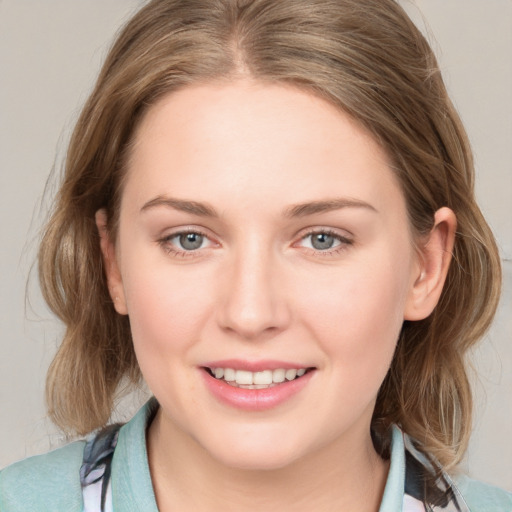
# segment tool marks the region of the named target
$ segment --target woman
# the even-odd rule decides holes
[[[71,139],[64,180],[40,249],[40,276],[46,300],[68,329],[48,376],[47,396],[51,416],[64,430],[92,436],[44,456],[28,460],[0,472],[0,510],[208,510],[219,507],[229,510],[509,510],[512,504],[510,494],[452,475],[466,448],[470,429],[471,399],[463,355],[482,335],[493,317],[499,293],[500,269],[495,241],[474,200],[471,152],[462,125],[449,100],[430,47],[394,0],[165,1],[151,1],[129,22],[114,44]],[[155,397],[126,426],[107,426],[115,393],[124,378],[137,382],[142,375]]]

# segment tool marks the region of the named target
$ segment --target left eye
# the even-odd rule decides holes
[[[208,242],[207,237],[199,233],[191,232],[187,232],[185,233],[180,233],[173,236],[168,239],[169,243],[170,243],[177,247],[181,250],[188,251],[193,251],[204,247]]]
[[[314,232],[307,235],[302,239],[303,245],[305,247],[319,251],[326,251],[342,245],[342,243],[349,243],[349,241],[345,239],[341,236],[332,233],[319,231],[320,232]]]

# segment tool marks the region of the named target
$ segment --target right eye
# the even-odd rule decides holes
[[[192,232],[175,235],[173,238],[171,238],[170,242],[179,245],[183,250],[190,251],[196,250],[201,248],[206,239],[202,234]]]
[[[213,245],[213,242],[204,234],[200,232],[190,230],[192,231],[184,231],[171,234],[158,241],[168,253],[180,256],[186,256],[191,255],[195,252],[209,247]]]

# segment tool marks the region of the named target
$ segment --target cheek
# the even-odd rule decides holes
[[[135,348],[141,358],[146,356],[157,357],[168,353],[186,350],[198,337],[198,331],[211,307],[209,280],[203,275],[167,265],[164,261],[149,259],[145,264],[143,258],[138,258],[137,261],[127,262],[124,283],[127,305]]]
[[[203,279],[196,279],[179,272],[171,272],[168,265],[142,265],[140,258],[135,263],[135,272],[128,272],[125,281],[125,290],[134,348],[139,366],[146,382],[153,393],[161,399],[172,398],[172,408],[178,415],[194,406],[194,399],[197,395],[197,382],[190,378],[188,370],[191,365],[192,348],[200,337],[203,320],[208,311],[210,302],[206,288],[202,288],[203,293],[197,293]]]
[[[391,259],[382,259],[355,266],[347,267],[323,282],[310,283],[309,292],[302,308],[304,312],[304,323],[321,345],[329,364],[339,369],[341,375],[354,383],[359,382],[363,385],[376,381],[378,386],[389,368],[403,321],[403,315],[407,289],[408,274]]]

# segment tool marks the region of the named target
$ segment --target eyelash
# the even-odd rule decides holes
[[[321,229],[316,228],[311,230],[301,236],[300,241],[301,242],[314,235],[321,235],[319,234],[330,236],[339,242],[339,245],[334,248],[324,250],[305,248],[308,252],[312,252],[316,255],[323,257],[335,256],[346,250],[349,246],[353,245],[353,240],[347,237],[341,235],[335,231],[327,228]]]
[[[199,249],[193,250],[181,250],[177,249],[171,244],[171,240],[183,235],[192,234],[199,235],[205,239],[210,241],[210,237],[205,233],[197,229],[186,229],[181,231],[170,234],[158,240],[159,245],[169,254],[175,257],[183,258],[194,257]]]
[[[307,251],[323,257],[335,256],[347,249],[347,247],[353,245],[353,240],[342,235],[330,229],[312,229],[300,237],[299,243],[314,235],[325,235],[333,237],[340,244],[334,248],[323,250],[304,247]],[[192,234],[198,235],[211,242],[210,237],[205,233],[197,229],[184,230],[170,234],[158,240],[158,244],[170,255],[181,258],[196,257],[198,252],[201,248],[193,250],[181,250],[177,249],[171,244],[171,240],[179,237],[183,235]]]

